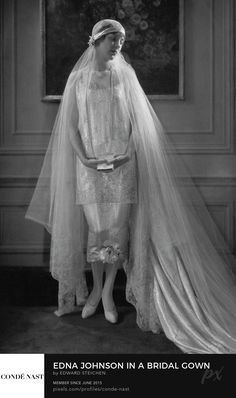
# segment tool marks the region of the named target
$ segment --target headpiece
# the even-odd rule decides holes
[[[118,22],[114,20],[108,19],[107,19],[97,22],[93,28],[92,33],[92,34],[89,38],[89,43],[88,41],[89,46],[94,45],[96,40],[105,35],[111,33],[115,33],[119,32],[123,34],[125,37],[125,30],[123,26]]]

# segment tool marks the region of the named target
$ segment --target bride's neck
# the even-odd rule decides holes
[[[97,56],[95,62],[95,69],[99,71],[103,71],[111,69],[109,67],[109,61],[104,60],[104,59]]]

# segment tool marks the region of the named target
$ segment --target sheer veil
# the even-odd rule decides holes
[[[128,113],[131,123],[137,163],[138,189],[138,202],[133,208],[130,220],[130,250],[129,263],[124,265],[127,278],[126,297],[136,308],[138,326],[143,329],[158,332],[163,329],[167,336],[185,352],[212,353],[236,352],[236,279],[234,273],[236,263],[229,247],[211,216],[181,157],[165,131],[139,83],[134,70],[125,60],[119,53],[109,65],[119,87],[119,94],[122,98],[124,111]],[[84,252],[86,237],[86,226],[81,206],[75,204],[76,170],[75,165],[76,157],[69,140],[69,129],[78,129],[78,114],[75,91],[76,83],[83,73],[89,86],[92,72],[95,68],[95,47],[91,44],[76,64],[69,76],[55,122],[41,172],[26,217],[44,225],[51,235],[50,273],[60,282],[59,303],[59,315],[72,311],[74,304],[80,305],[85,301],[87,290],[84,274]]]
[[[58,304],[59,308],[56,314],[59,315],[73,311],[75,301],[78,306],[84,303],[88,293],[86,283],[84,271],[85,263],[84,250],[86,246],[86,232],[84,214],[81,206],[76,205],[76,156],[69,139],[69,130],[74,129],[78,130],[78,114],[75,89],[76,83],[81,70],[85,68],[90,71],[94,62],[95,51],[93,47],[89,47],[78,60],[68,78],[54,124],[51,136],[42,167],[35,190],[25,217],[44,225],[47,230],[51,235],[50,262],[50,271],[52,275],[59,283]]]

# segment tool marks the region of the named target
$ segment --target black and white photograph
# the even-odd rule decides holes
[[[1,0],[0,5],[0,34],[1,46],[0,69],[0,282],[0,396],[12,398],[20,391],[27,397],[24,382],[30,388],[29,397],[68,397],[89,392],[147,393],[153,385],[182,384],[187,376],[192,380],[192,389],[210,387],[223,390],[233,382],[236,348],[236,141],[235,117],[236,9],[234,0]]]

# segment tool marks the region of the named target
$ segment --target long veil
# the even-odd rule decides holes
[[[136,151],[138,169],[139,203],[134,212],[131,228],[131,260],[126,268],[127,276],[127,299],[136,306],[137,320],[142,329],[157,331],[163,329],[167,336],[185,352],[211,353],[236,352],[236,281],[234,272],[236,263],[228,245],[212,218],[200,193],[193,181],[183,161],[168,137],[142,89],[132,68],[126,65],[125,61],[120,56],[119,78],[123,83],[125,106],[129,111]]]
[[[130,249],[129,262],[124,266],[127,277],[126,293],[127,299],[135,306],[137,313],[137,322],[140,328],[157,332],[163,330],[168,337],[185,352],[212,353],[236,352],[236,296],[235,259],[210,214],[182,159],[166,134],[158,118],[141,87],[131,66],[118,54],[110,65],[119,85],[124,107],[124,112],[128,112],[131,123],[137,163],[138,187],[138,204],[134,205],[130,222]],[[68,79],[59,109],[43,165],[33,197],[25,217],[43,224],[51,234],[50,272],[60,282],[59,303],[59,315],[73,310],[74,306],[83,303],[87,294],[84,272],[85,223],[81,206],[75,204],[76,170],[75,166],[76,158],[68,137],[70,128],[78,130],[78,115],[75,90],[76,83],[83,69],[87,71],[87,87],[89,87],[91,73],[94,68],[94,47],[90,46],[76,64]]]

